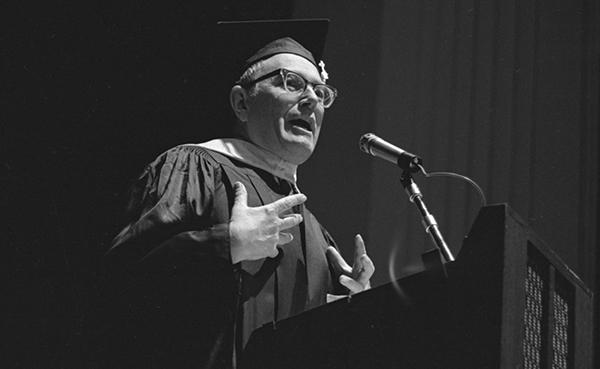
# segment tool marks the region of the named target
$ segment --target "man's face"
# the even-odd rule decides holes
[[[248,97],[247,133],[252,142],[290,162],[298,165],[307,160],[315,149],[321,128],[325,108],[319,102],[310,84],[303,93],[294,93],[286,91],[279,75],[260,82],[255,85],[256,91]],[[256,78],[281,68],[295,72],[304,77],[309,83],[323,83],[315,66],[304,58],[293,54],[278,54],[266,60],[260,69],[255,74]]]

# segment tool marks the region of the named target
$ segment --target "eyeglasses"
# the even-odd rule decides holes
[[[324,84],[317,84],[308,82],[304,77],[294,72],[281,68],[260,77],[252,81],[248,82],[242,84],[242,87],[247,88],[259,82],[280,74],[282,80],[284,89],[288,92],[292,93],[301,94],[305,92],[308,85],[312,85],[316,96],[317,96],[318,102],[322,104],[324,108],[329,108],[333,103],[338,93],[334,87]]]

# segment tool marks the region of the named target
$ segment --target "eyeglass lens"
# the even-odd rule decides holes
[[[287,91],[292,92],[303,92],[306,88],[306,82],[303,77],[295,73],[289,71],[285,74],[284,83],[285,87]],[[326,109],[332,105],[335,94],[331,88],[326,85],[314,85],[314,91],[317,97]]]

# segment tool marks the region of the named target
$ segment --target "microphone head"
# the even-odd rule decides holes
[[[370,146],[372,141],[377,138],[377,136],[371,133],[366,133],[361,136],[359,140],[359,146],[360,150],[368,154],[372,155],[371,151],[370,150]]]
[[[385,160],[397,165],[402,169],[414,172],[418,171],[422,163],[421,158],[394,145],[384,140],[372,133],[366,133],[359,138],[359,146],[360,150],[368,154]]]

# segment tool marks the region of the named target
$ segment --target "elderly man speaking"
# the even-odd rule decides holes
[[[242,44],[248,34],[263,41],[241,62],[241,75],[230,90],[230,105],[237,121],[232,138],[217,139],[205,143],[180,145],[162,154],[146,168],[134,187],[129,207],[130,222],[117,236],[106,256],[107,264],[119,287],[119,327],[123,333],[113,343],[116,353],[111,363],[113,367],[170,367],[235,368],[243,358],[243,349],[251,333],[263,324],[286,318],[326,303],[329,296],[356,293],[368,288],[374,268],[360,236],[355,236],[355,253],[352,267],[342,259],[331,236],[304,205],[307,198],[296,186],[296,169],[312,155],[319,137],[326,109],[332,106],[337,95],[336,89],[326,83],[327,73],[320,59],[327,20],[224,23],[220,26],[238,35]],[[315,34],[316,46],[303,33]]]

